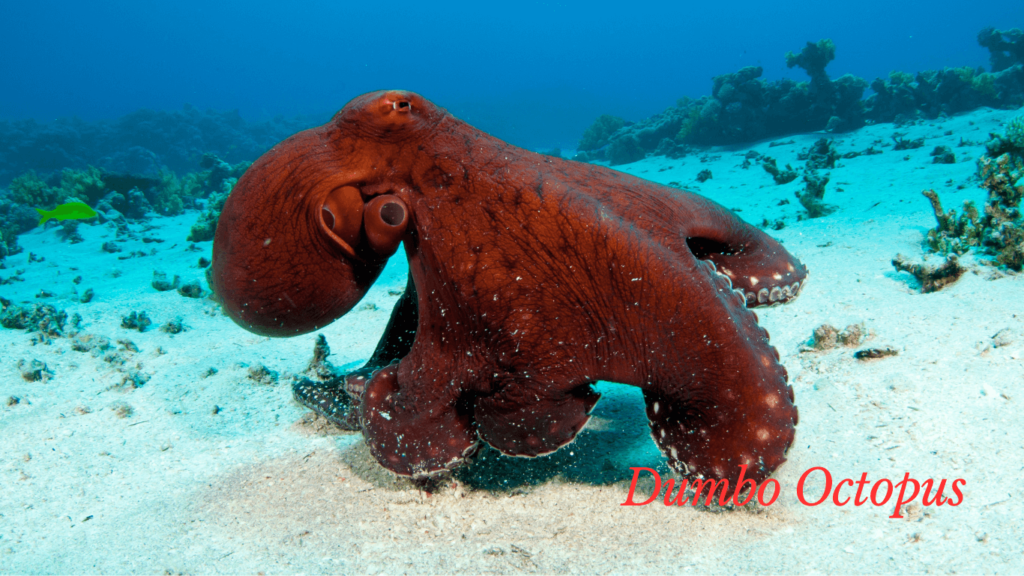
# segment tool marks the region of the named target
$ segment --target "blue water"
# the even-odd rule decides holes
[[[847,72],[870,80],[896,70],[912,72],[949,66],[988,66],[988,54],[974,39],[982,27],[1010,28],[1024,23],[1024,4],[1018,0],[983,2],[865,0],[860,2],[657,2],[641,3],[583,2],[449,3],[313,2],[166,2],[49,0],[5,3],[0,13],[0,120],[77,116],[87,120],[114,118],[139,108],[177,110],[187,103],[203,109],[238,110],[248,121],[301,113],[327,116],[355,95],[378,89],[399,88],[417,91],[483,129],[520,146],[573,148],[581,133],[599,114],[610,113],[635,121],[673,105],[678,97],[710,94],[710,78],[750,65],[763,65],[766,79],[807,79],[802,70],[785,68],[784,53],[801,49],[806,42],[832,37],[838,54],[827,70],[833,79]]]

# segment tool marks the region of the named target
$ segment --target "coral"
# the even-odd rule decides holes
[[[175,318],[160,327],[160,331],[170,334],[178,334],[187,330],[187,327],[183,323],[182,318]]]
[[[1024,32],[1016,28],[1008,30],[997,30],[988,26],[979,32],[977,38],[978,44],[989,50],[991,67],[993,72],[1001,71],[1017,64],[1024,64]]]
[[[8,301],[2,299],[3,309],[0,313],[0,325],[9,329],[22,329],[32,332],[37,332],[49,337],[59,337],[64,335],[65,324],[68,318],[67,313],[63,310],[47,304],[35,304],[23,307],[12,304]]]
[[[798,159],[806,161],[806,170],[832,169],[835,168],[835,164],[840,156],[836,150],[831,140],[823,138],[818,140],[806,151],[798,154]]]
[[[617,165],[635,162],[641,160],[645,157],[645,153],[636,138],[632,134],[614,139],[609,146],[607,152],[607,156],[611,165]]]
[[[122,318],[121,325],[122,328],[137,330],[142,333],[153,323],[145,311],[141,312],[132,311],[129,315]]]
[[[111,349],[112,345],[108,337],[84,333],[79,333],[72,339],[71,344],[72,350],[80,352],[87,352],[96,357]]]
[[[960,264],[956,255],[952,254],[947,255],[944,262],[937,265],[927,262],[912,262],[900,253],[891,262],[897,271],[905,271],[911,274],[920,282],[922,292],[928,293],[937,291],[953,283],[960,278],[965,271],[964,267]]]
[[[63,169],[61,175],[59,189],[64,198],[60,203],[64,203],[68,198],[75,198],[88,204],[93,204],[103,196],[106,185],[103,180],[103,174],[99,169],[90,166],[83,170]]]
[[[761,164],[765,171],[769,173],[777,184],[782,185],[793,181],[798,177],[798,173],[792,169],[791,165],[787,164],[785,170],[780,170],[777,166],[775,158],[764,156]]]
[[[934,252],[962,254],[973,248],[978,248],[996,256],[996,263],[1020,272],[1024,267],[1024,223],[1019,206],[1024,194],[1024,158],[1005,137],[994,136],[987,146],[989,151],[1010,150],[995,157],[984,155],[979,161],[979,175],[988,194],[984,208],[980,213],[973,203],[966,202],[960,215],[953,210],[945,213],[935,191],[927,190],[923,194],[930,200],[938,226],[928,232],[928,245]]]
[[[799,67],[805,70],[812,79],[812,83],[819,88],[827,88],[829,84],[828,76],[825,72],[826,65],[835,58],[835,46],[831,39],[824,39],[814,43],[808,42],[798,55],[788,51],[785,57],[787,68]]]
[[[954,152],[947,146],[936,146],[930,154],[933,158],[933,163],[938,164],[955,164],[956,161]]]
[[[894,143],[893,151],[898,151],[914,149],[920,148],[924,146],[925,140],[923,137],[912,140],[909,140],[903,137],[903,134],[895,133],[892,136]]]
[[[935,229],[928,231],[928,243],[933,252],[963,254],[972,247],[980,245],[980,240],[982,232],[979,217],[979,213],[973,202],[965,201],[962,213],[958,216],[955,210],[944,212],[937,194],[934,190],[927,190],[921,193],[929,199],[938,225]]]
[[[822,201],[827,183],[829,182],[830,174],[819,175],[816,171],[810,170],[805,173],[803,178],[806,184],[805,191],[795,193],[799,201],[806,210],[808,218],[814,218],[828,215],[835,211],[835,207],[826,204]]]
[[[180,278],[177,274],[173,277],[173,281],[168,281],[166,272],[154,271],[151,286],[158,291],[169,291],[178,288],[180,282]]]
[[[35,382],[40,381],[45,382],[54,375],[53,371],[47,367],[45,363],[35,358],[30,362],[26,362],[23,359],[18,361],[17,366],[23,379],[30,382]]]
[[[654,152],[654,154],[674,159],[682,158],[688,154],[690,150],[688,146],[678,143],[674,139],[668,138],[663,138]]]
[[[32,207],[51,208],[64,202],[64,198],[57,197],[57,192],[53,190],[33,171],[29,171],[12,180],[9,186],[14,201]]]
[[[858,351],[854,353],[854,358],[860,360],[868,360],[881,359],[887,357],[898,355],[898,351],[892,347],[886,346],[885,347],[875,348],[870,348]]]
[[[208,197],[207,206],[191,229],[187,240],[193,242],[208,241],[213,239],[220,213],[227,198],[240,176],[250,165],[246,163],[230,166],[216,158],[208,155],[204,162],[212,167],[202,175],[202,188],[215,190]]]
[[[1024,152],[1024,115],[1020,115],[1008,122],[1006,126],[1006,139],[1010,145],[1019,151]]]
[[[63,240],[72,244],[84,242],[84,240],[79,231],[80,220],[69,220],[71,219],[62,221],[60,228],[57,232],[58,236]]]
[[[273,385],[277,383],[279,378],[278,372],[270,369],[262,364],[257,364],[248,368],[247,373],[247,378],[257,385]]]
[[[813,331],[811,342],[811,348],[820,351],[828,350],[834,348],[838,345],[849,347],[857,346],[864,339],[864,327],[858,324],[853,324],[849,325],[841,332],[834,327],[828,324],[822,324]]]
[[[692,106],[688,108],[688,112],[682,120],[680,124],[680,128],[675,136],[675,140],[679,142],[683,142],[687,140],[698,124],[701,118],[701,109],[697,107]]]
[[[83,170],[64,169],[45,181],[31,170],[13,179],[10,185],[13,201],[35,208],[40,208],[48,210],[72,200],[93,204],[101,197],[106,186],[102,179],[102,172],[91,166]]]
[[[712,172],[708,169],[704,169],[699,172],[696,178],[698,182],[703,183],[712,178]]]
[[[201,298],[204,292],[201,286],[198,282],[192,282],[179,287],[177,291],[181,295],[190,298]]]
[[[615,116],[604,114],[599,117],[584,133],[577,147],[578,151],[591,151],[600,148],[609,143],[609,138],[626,124],[625,120]]]

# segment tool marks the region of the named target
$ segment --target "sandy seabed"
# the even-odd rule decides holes
[[[303,372],[312,355],[315,334],[288,339],[264,339],[239,329],[209,300],[151,288],[154,270],[205,283],[198,259],[211,256],[209,241],[193,249],[185,239],[196,213],[137,224],[119,254],[99,249],[117,236],[111,227],[82,225],[82,243],[62,242],[51,227],[20,236],[24,252],[8,258],[0,279],[20,273],[24,281],[0,286],[0,295],[17,303],[47,303],[82,317],[81,332],[109,338],[113,349],[101,354],[75,351],[68,337],[38,344],[23,330],[0,331],[0,573],[694,573],[1023,573],[1024,567],[1022,484],[1024,465],[1024,278],[964,259],[970,271],[943,291],[920,295],[916,281],[889,263],[897,253],[919,258],[934,217],[921,190],[934,188],[948,209],[986,196],[973,177],[985,140],[1016,112],[983,110],[900,129],[909,139],[925,137],[924,148],[839,160],[824,199],[839,209],[827,217],[798,221],[800,180],[777,186],[759,166],[740,167],[749,149],[801,167],[795,155],[824,135],[811,134],[782,139],[792,144],[716,150],[678,160],[656,157],[618,168],[661,183],[676,182],[728,206],[749,222],[785,220],[785,228],[770,232],[810,268],[810,280],[795,303],[757,311],[790,376],[801,418],[789,460],[775,475],[782,492],[774,505],[719,509],[662,506],[623,507],[634,466],[668,472],[649,435],[641,397],[637,389],[604,383],[594,417],[575,442],[551,456],[534,460],[499,457],[489,450],[431,495],[393,478],[374,463],[359,435],[336,430],[292,400],[289,375]],[[840,479],[964,479],[962,504],[955,507],[910,505],[901,520],[890,518],[894,506],[805,506],[797,500],[797,481],[806,470],[821,466]],[[370,355],[405,282],[405,260],[399,254],[357,309],[323,330],[336,368],[356,368]],[[806,351],[813,329],[826,322],[839,328],[860,323],[869,337],[856,348]],[[834,137],[840,153],[891,142],[893,125],[878,125]],[[144,310],[154,322],[145,332],[121,328],[122,317]],[[853,350],[890,346],[898,355],[868,362],[853,359]],[[933,164],[929,152],[940,144],[953,148],[956,164]],[[53,375],[31,383],[21,376],[35,359]],[[157,328],[179,318],[187,330],[172,335]],[[821,494],[821,473],[808,480],[807,494]],[[87,287],[96,293],[91,303],[77,302]],[[696,175],[710,169],[714,178],[698,185]],[[133,250],[148,254],[121,260]],[[651,493],[647,479],[637,493]]]

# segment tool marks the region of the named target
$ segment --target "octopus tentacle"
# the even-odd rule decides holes
[[[431,476],[454,468],[475,452],[478,446],[477,433],[468,415],[469,409],[458,402],[423,402],[421,397],[408,393],[410,384],[405,385],[405,395],[399,379],[398,364],[393,364],[375,373],[367,383],[360,408],[360,421],[366,442],[375,458],[386,467],[397,474],[419,478]]]
[[[360,430],[358,410],[365,385],[374,372],[407,355],[415,338],[417,319],[416,301],[417,297],[414,283],[410,277],[405,290],[396,303],[388,323],[372,356],[363,366],[343,376],[327,382],[316,382],[306,379],[297,380],[292,387],[293,397],[301,404],[343,429],[355,431]]]
[[[692,358],[662,367],[653,382],[643,388],[653,438],[673,468],[687,477],[726,479],[735,484],[741,463],[748,466],[748,476],[761,482],[784,461],[786,452],[793,442],[797,415],[785,369],[778,361],[778,352],[769,345],[767,332],[757,325],[756,315],[745,308],[744,302],[732,288],[729,278],[715,271],[713,264],[701,261],[695,264],[707,281],[699,284],[691,282],[689,290],[712,291],[712,298],[693,298],[707,303],[697,312],[708,321],[702,325],[702,343],[694,344],[691,332],[682,324],[674,326],[677,336],[674,343],[677,348],[696,352],[700,361],[694,362]]]
[[[568,391],[545,390],[539,389],[536,382],[521,378],[510,378],[504,387],[505,393],[478,397],[474,404],[474,417],[481,439],[504,454],[514,456],[537,456],[550,453],[572,441],[589,419],[590,413],[600,396],[587,384]],[[528,397],[530,402],[524,402],[524,397]],[[511,397],[508,391],[516,391]]]

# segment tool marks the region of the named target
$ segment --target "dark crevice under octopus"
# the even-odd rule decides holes
[[[404,243],[410,280],[370,361],[334,386],[301,385],[295,389],[297,399],[340,425],[361,430],[373,456],[386,470],[420,479],[452,469],[470,458],[483,441],[506,455],[533,457],[550,453],[574,440],[600,397],[591,387],[599,380],[641,387],[653,438],[673,469],[687,478],[737,479],[743,464],[748,478],[761,482],[781,464],[794,439],[797,412],[787,374],[751,308],[791,301],[803,287],[807,269],[777,242],[711,200],[602,167],[531,153],[479,131],[413,92],[382,91],[352,99],[328,124],[293,135],[262,156],[241,178],[223,207],[215,237],[211,283],[227,314],[243,328],[267,336],[291,336],[321,329],[353,308],[380,274],[387,260]]]

